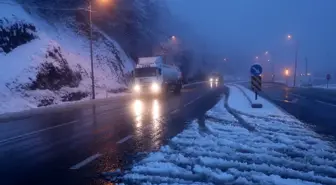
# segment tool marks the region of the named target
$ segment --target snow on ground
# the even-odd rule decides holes
[[[262,116],[283,116],[288,115],[277,108],[277,107],[268,101],[263,98],[259,96],[257,101],[256,99],[255,101],[255,96],[254,92],[253,92],[248,89],[244,87],[239,85],[234,85],[236,86],[229,86],[230,88],[230,97],[228,101],[229,104],[231,108],[241,112],[246,113],[251,115]],[[251,99],[253,103],[259,103],[263,105],[263,109],[258,109],[252,108],[249,102],[245,97],[243,92],[240,90],[243,90],[247,96]]]
[[[69,25],[61,24],[50,25],[35,14],[29,14],[20,6],[13,1],[8,4],[0,4],[1,11],[0,14],[0,27],[6,28],[16,23],[26,23],[33,24],[36,28],[36,32],[37,38],[25,44],[20,45],[7,54],[0,51],[0,114],[7,112],[15,112],[37,107],[41,100],[48,99],[53,99],[53,104],[60,104],[65,102],[62,99],[62,95],[73,92],[78,92],[91,93],[89,41],[86,37],[75,32]],[[118,89],[127,87],[120,79],[123,74],[132,70],[133,66],[133,61],[129,58],[115,41],[96,28],[94,33],[102,36],[94,41],[94,56],[95,80],[97,91],[97,98],[102,98],[106,97],[106,91],[111,90]],[[54,51],[55,48],[60,48],[59,51],[67,62],[71,70],[77,71],[81,71],[82,79],[77,87],[70,88],[65,86],[56,91],[47,89],[28,91],[14,88],[18,85],[27,84],[35,80],[40,67],[42,63],[53,63],[54,67],[58,65],[56,62],[46,58],[49,51]],[[89,95],[83,99],[90,99]],[[71,24],[71,19],[66,24]]]
[[[294,184],[299,185],[303,184],[308,185],[325,184],[329,185],[336,184],[336,150],[329,142],[325,141],[312,131],[305,128],[304,124],[293,118],[289,118],[285,114],[273,116],[267,115],[263,117],[254,117],[244,116],[245,120],[256,127],[256,131],[249,131],[243,127],[239,123],[224,107],[224,100],[221,100],[217,105],[206,113],[205,120],[194,120],[189,127],[172,139],[168,145],[161,147],[159,151],[150,153],[148,157],[135,164],[123,177],[123,184],[237,184],[241,185],[248,184],[256,184],[271,185],[275,184],[284,185]],[[229,100],[229,105],[234,108],[237,104],[246,103],[241,100],[245,98],[235,87],[230,87],[231,93]],[[241,111],[250,111],[245,107],[235,107]],[[282,112],[274,107],[271,111]]]
[[[329,84],[327,87],[327,84],[322,84],[324,85],[317,85],[313,86],[313,88],[317,88],[330,89],[334,89],[332,90],[336,89],[336,84]]]

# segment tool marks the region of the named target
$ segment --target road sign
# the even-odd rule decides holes
[[[257,76],[261,75],[263,71],[262,66],[258,64],[255,64],[251,66],[250,71],[251,75],[256,76]]]
[[[331,80],[331,76],[332,75],[328,74],[327,73],[326,78],[328,81]]]
[[[260,76],[251,76],[251,84],[252,90],[256,92],[260,92],[262,87],[262,77]]]
[[[329,81],[331,80],[331,75],[329,74],[326,75],[327,83],[327,89],[329,85]]]

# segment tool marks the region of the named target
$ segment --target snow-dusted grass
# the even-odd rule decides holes
[[[269,115],[262,117],[256,117],[244,116],[245,120],[256,127],[255,131],[249,131],[241,126],[235,119],[224,107],[224,100],[221,100],[215,107],[207,112],[205,123],[196,120],[184,131],[172,139],[168,145],[161,147],[159,151],[150,153],[148,157],[134,165],[132,169],[123,176],[123,183],[128,184],[240,184],[264,184],[269,185],[278,184],[285,185],[294,184],[298,185],[305,184],[313,185],[318,184],[336,184],[336,150],[329,142],[322,139],[314,132],[305,128],[304,124],[283,114]],[[233,107],[246,97],[239,93],[239,97],[229,98],[230,107]],[[250,111],[244,108],[240,111]]]

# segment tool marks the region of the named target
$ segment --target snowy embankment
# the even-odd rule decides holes
[[[315,88],[319,88],[326,89],[330,89],[335,90],[336,88],[336,84],[327,84],[329,85],[325,84],[323,85],[317,85],[312,87]]]
[[[0,113],[13,112],[44,106],[60,104],[67,102],[89,99],[91,95],[90,62],[90,57],[89,42],[86,31],[85,23],[79,23],[71,18],[63,22],[50,24],[32,11],[28,13],[19,5],[13,1],[9,4],[0,4],[0,32],[2,36],[0,40]],[[106,91],[116,92],[126,88],[125,77],[133,67],[133,62],[124,52],[117,43],[95,27],[94,32],[94,62],[96,93],[97,98],[101,98],[106,97]]]
[[[336,150],[328,141],[324,141],[320,136],[305,127],[303,123],[284,113],[265,100],[264,107],[257,112],[250,107],[243,94],[234,86],[230,86],[229,106],[246,114],[242,116],[247,123],[255,127],[254,131],[246,130],[224,107],[224,99],[206,113],[205,120],[196,120],[186,129],[170,141],[168,145],[161,147],[159,151],[150,153],[148,157],[134,165],[131,170],[126,172],[122,179],[124,184],[158,184],[162,183],[171,184],[262,184],[266,185],[275,184],[287,185],[292,184],[336,184]],[[247,116],[256,114],[258,116]]]

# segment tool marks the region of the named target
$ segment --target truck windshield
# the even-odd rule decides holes
[[[146,68],[136,68],[135,71],[135,77],[149,77],[156,76],[157,68],[155,67],[150,67]]]

